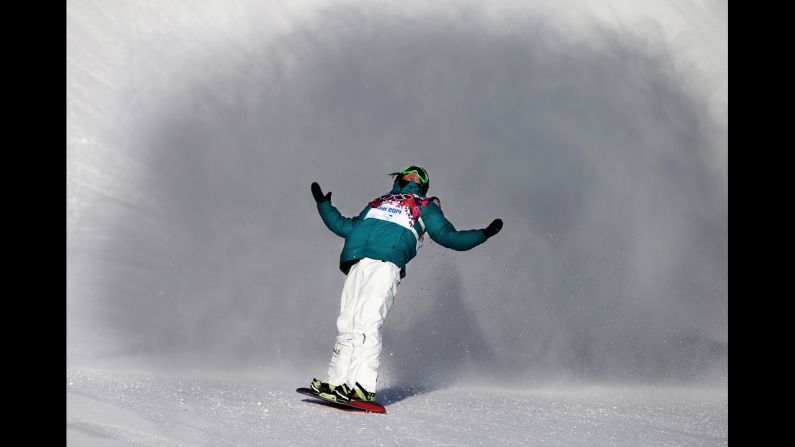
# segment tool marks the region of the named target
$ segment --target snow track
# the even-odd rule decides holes
[[[551,389],[528,389],[517,391],[462,386],[419,393],[403,392],[398,388],[385,389],[379,397],[388,407],[387,415],[343,411],[319,404],[294,392],[296,385],[282,378],[274,382],[264,374],[261,381],[249,378],[217,377],[186,378],[114,371],[71,369],[67,375],[67,438],[69,446],[264,446],[329,446],[329,440],[345,440],[345,446],[390,445],[415,446],[495,446],[719,446],[728,444],[728,390],[719,388],[573,386]]]

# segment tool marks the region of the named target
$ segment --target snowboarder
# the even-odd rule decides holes
[[[342,291],[340,313],[336,323],[338,331],[325,383],[314,378],[309,387],[321,397],[342,402],[353,400],[375,401],[377,373],[382,346],[381,327],[393,303],[397,288],[406,273],[405,266],[417,253],[427,232],[431,239],[445,247],[460,251],[468,250],[484,242],[502,229],[503,223],[497,218],[484,229],[458,231],[444,216],[437,197],[426,197],[429,186],[429,174],[422,166],[412,165],[399,172],[390,174],[394,179],[392,190],[370,202],[358,216],[351,218],[345,217],[330,203],[331,191],[324,195],[318,183],[313,181],[311,188],[320,216],[327,227],[338,236],[346,239],[340,258],[340,270],[347,275]]]

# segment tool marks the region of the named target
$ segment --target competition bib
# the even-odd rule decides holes
[[[414,235],[417,241],[417,251],[422,247],[425,230],[425,225],[420,216],[421,212],[421,207],[426,205],[434,198],[426,198],[409,194],[399,193],[397,194],[387,194],[375,199],[369,203],[370,210],[366,214],[365,219],[373,218],[390,222],[397,224],[411,231]]]

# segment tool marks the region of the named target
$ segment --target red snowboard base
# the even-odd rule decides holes
[[[354,409],[367,412],[382,413],[386,413],[385,408],[380,404],[376,402],[357,401],[353,400],[349,402],[340,402],[326,399],[319,396],[312,392],[311,388],[296,388],[297,392],[319,400],[325,403],[341,407],[345,409]]]

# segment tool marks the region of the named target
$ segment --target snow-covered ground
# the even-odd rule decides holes
[[[324,446],[335,445],[358,446],[387,445],[418,446],[518,445],[527,446],[719,446],[728,444],[728,392],[727,388],[648,386],[580,386],[511,390],[506,388],[462,385],[429,391],[386,388],[379,395],[388,410],[386,415],[341,411],[295,393],[294,388],[307,385],[284,377],[260,377],[158,375],[93,369],[72,369],[67,372],[67,438],[69,446]]]

